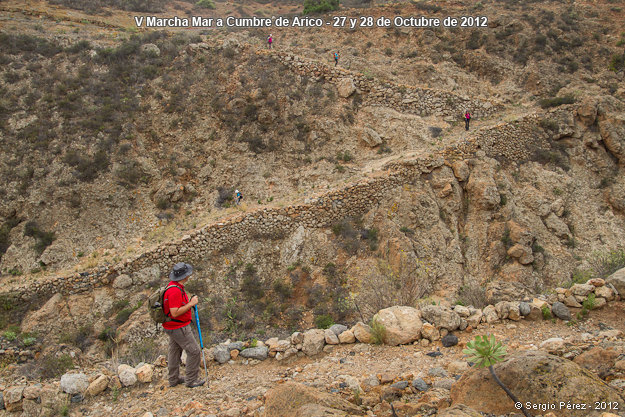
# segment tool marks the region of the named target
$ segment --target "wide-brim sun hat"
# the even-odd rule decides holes
[[[180,281],[190,276],[193,272],[193,267],[189,264],[182,262],[175,264],[172,270],[169,275],[169,279],[172,281]]]

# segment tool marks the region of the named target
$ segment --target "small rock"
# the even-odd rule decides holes
[[[440,339],[440,334],[438,330],[432,324],[428,323],[424,323],[421,332],[422,337],[431,341],[436,341]]]
[[[336,334],[330,329],[326,329],[324,332],[325,339],[325,343],[329,345],[334,345],[339,344],[339,340]]]
[[[392,388],[396,388],[397,389],[402,390],[408,387],[409,386],[409,382],[407,381],[400,381],[391,385]]]
[[[447,371],[441,367],[433,367],[428,370],[428,374],[429,376],[438,377],[447,377],[448,375]]]
[[[544,341],[540,344],[540,348],[545,350],[551,353],[561,351],[564,347],[564,340],[561,338],[551,338]]]
[[[328,329],[330,330],[338,337],[339,335],[348,330],[347,326],[339,324],[334,324]]]
[[[307,355],[310,356],[316,355],[322,351],[325,343],[325,334],[324,330],[318,329],[312,329],[304,332],[304,339],[302,351]]]
[[[465,361],[454,361],[450,363],[449,364],[447,368],[450,373],[454,375],[462,374],[464,372],[469,369],[469,364]]]
[[[302,344],[304,340],[304,336],[303,333],[299,332],[294,332],[291,336],[291,344],[295,346],[299,344]]]
[[[363,380],[362,384],[368,387],[374,387],[380,385],[380,382],[377,377],[378,376],[372,375]]]
[[[126,274],[121,274],[114,280],[113,284],[113,288],[118,289],[124,289],[130,287],[132,284],[132,280],[130,276]]]
[[[571,296],[566,297],[563,302],[565,306],[576,308],[581,308],[582,306],[573,295],[569,295]]]
[[[445,378],[435,381],[433,385],[435,389],[436,388],[440,388],[448,390],[451,390],[453,383],[457,381],[453,378]]]
[[[356,339],[352,331],[350,330],[345,330],[345,331],[341,333],[338,337],[341,344],[348,344],[355,343]]]
[[[444,336],[441,341],[443,346],[446,347],[450,347],[454,346],[458,344],[458,340],[457,336],[451,334],[447,334],[449,335]]]
[[[139,367],[136,371],[136,376],[139,382],[145,383],[149,383],[152,382],[154,372],[154,368],[153,365],[149,364],[144,364],[143,366]]]
[[[430,386],[421,378],[417,378],[413,380],[412,385],[413,387],[419,391],[424,392],[430,389]]]
[[[362,343],[372,343],[373,339],[371,335],[371,327],[361,322],[359,322],[353,326],[351,330],[358,341]]]
[[[565,321],[570,321],[571,319],[571,314],[569,308],[564,304],[560,302],[555,302],[552,306],[552,313],[557,317]]]
[[[41,394],[42,386],[42,385],[38,383],[38,384],[31,385],[25,388],[23,393],[23,397],[26,399],[35,400],[39,398]]]

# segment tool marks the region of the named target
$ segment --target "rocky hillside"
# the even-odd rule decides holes
[[[625,265],[625,116],[623,9],[610,1],[594,3],[487,1],[473,5],[414,3],[369,6],[370,16],[421,15],[488,15],[488,29],[331,28],[273,30],[275,49],[266,50],[264,30],[136,30],[131,15],[144,11],[161,15],[205,13],[209,15],[299,13],[300,4],[218,3],[212,12],[185,2],[105,2],[95,7],[89,2],[28,2],[13,0],[0,3],[9,23],[0,30],[0,171],[0,269],[3,285],[0,325],[32,355],[8,355],[44,369],[57,367],[66,354],[87,366],[143,351],[146,362],[163,341],[163,335],[147,323],[145,296],[162,282],[173,262],[193,262],[197,272],[188,290],[201,296],[200,313],[207,341],[285,338],[296,330],[369,321],[380,309],[436,302],[481,307],[542,294],[546,300],[554,289],[606,277]],[[461,117],[466,109],[474,115],[468,132]],[[243,205],[233,206],[233,190],[243,191]],[[344,8],[338,14],[358,17],[364,10]],[[35,355],[29,345],[54,346]],[[335,50],[342,52],[338,67],[331,60]]]

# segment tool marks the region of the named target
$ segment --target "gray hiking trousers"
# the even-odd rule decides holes
[[[198,378],[199,367],[201,359],[201,352],[200,347],[195,338],[190,324],[181,328],[172,330],[164,329],[165,333],[169,336],[168,363],[168,379],[170,384],[176,384],[179,378],[179,373],[182,351],[186,351],[187,357],[186,362],[185,379],[185,383],[188,384],[195,382]]]

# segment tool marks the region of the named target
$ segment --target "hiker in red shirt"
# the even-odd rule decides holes
[[[166,290],[163,299],[163,308],[168,320],[163,323],[164,331],[169,337],[168,361],[169,385],[173,387],[184,382],[186,386],[192,388],[203,385],[207,382],[198,378],[201,355],[201,350],[194,336],[190,325],[192,318],[192,308],[199,303],[196,295],[189,299],[184,289],[184,285],[193,273],[193,269],[191,265],[182,262],[176,264],[169,276],[171,281],[168,286],[176,286]],[[181,378],[179,374],[182,350],[187,352],[185,379]]]
[[[465,123],[465,130],[469,131],[469,124],[471,117],[471,116],[468,110],[467,110],[464,115]]]

